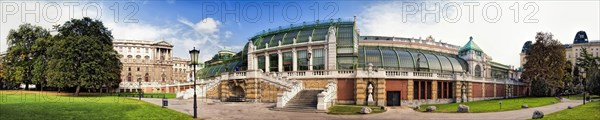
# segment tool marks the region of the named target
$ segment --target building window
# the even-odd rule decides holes
[[[432,97],[430,92],[431,90],[431,81],[418,80],[414,80],[413,83],[414,87],[413,88],[414,98],[415,100],[426,99],[431,99],[431,97]]]
[[[129,82],[133,81],[132,80],[132,76],[131,73],[128,73],[127,80]]]
[[[129,66],[128,71],[131,71],[131,67],[130,68]]]
[[[263,70],[261,71],[265,71],[265,56],[258,56],[258,69]]]
[[[137,67],[137,71],[140,71],[140,69],[141,68]]]
[[[451,82],[443,81],[439,81],[437,84],[437,98],[442,99],[454,98],[453,97],[453,83]]]
[[[299,50],[301,51],[297,51],[297,64],[298,70],[308,70],[308,62],[307,51],[305,50]]]
[[[474,73],[476,77],[482,77],[481,74],[481,67],[478,65],[476,65],[475,68],[474,72],[476,73]]]
[[[292,71],[293,69],[293,58],[292,54],[293,56],[292,52],[284,52],[283,55],[283,63],[284,71]]]
[[[270,54],[269,57],[270,62],[269,65],[270,65],[269,68],[270,72],[278,72],[278,54],[276,53],[272,53],[274,54]]]
[[[324,70],[324,49],[313,49],[312,60],[313,66],[313,70]]]

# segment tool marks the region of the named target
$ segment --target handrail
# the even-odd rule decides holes
[[[293,80],[292,83],[293,84],[291,88],[287,90],[282,93],[278,94],[277,98],[277,102],[276,107],[278,108],[282,108],[295,96],[301,91],[304,89],[303,83],[302,82],[297,80]]]
[[[337,91],[336,85],[334,81],[329,81],[327,85],[325,90],[318,94],[318,98],[317,109],[320,110],[325,110],[332,105],[334,99],[335,99]]]

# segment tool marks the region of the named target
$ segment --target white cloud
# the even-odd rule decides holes
[[[358,15],[358,26],[362,35],[374,35],[422,38],[431,35],[438,40],[448,43],[461,46],[465,44],[468,40],[469,36],[473,36],[476,43],[489,55],[493,57],[493,60],[505,64],[519,66],[519,53],[524,42],[534,39],[536,32],[551,32],[555,35],[554,37],[563,43],[572,43],[575,33],[580,30],[586,31],[590,40],[598,40],[600,35],[600,18],[599,11],[600,7],[597,1],[575,2],[534,2],[540,10],[535,14],[534,18],[540,21],[536,23],[523,23],[523,19],[531,12],[531,8],[527,10],[521,9],[518,24],[513,21],[514,15],[510,8],[515,2],[497,2],[502,9],[502,15],[499,21],[495,23],[491,23],[484,20],[483,15],[483,6],[491,2],[475,2],[481,4],[475,7],[474,16],[474,22],[469,22],[468,7],[464,6],[463,3],[458,3],[461,7],[462,14],[459,21],[454,23],[446,21],[442,17],[439,23],[432,23],[430,22],[422,23],[420,13],[410,17],[407,23],[402,22],[402,6],[404,2],[385,1],[376,3],[368,6]],[[519,2],[520,8],[524,8],[526,2]],[[441,11],[451,13],[457,11],[445,11]],[[441,6],[445,5],[445,2],[441,2]],[[428,15],[427,21],[431,20]]]
[[[5,51],[7,47],[6,42],[6,37],[10,29],[17,29],[19,25],[27,22],[47,28],[52,28],[52,25],[61,24],[72,18],[81,19],[84,12],[89,12],[88,16],[94,17],[97,10],[92,8],[88,9],[81,9],[87,4],[93,3],[99,5],[103,15],[98,17],[103,22],[105,26],[111,30],[114,38],[117,39],[125,39],[140,40],[157,41],[164,40],[173,44],[174,44],[174,56],[185,58],[189,57],[188,51],[194,47],[201,50],[201,60],[207,60],[209,59],[220,50],[224,48],[219,37],[229,38],[233,33],[229,31],[221,32],[221,22],[212,18],[207,18],[195,23],[189,22],[187,19],[183,18],[178,19],[179,23],[170,23],[167,25],[158,25],[146,23],[142,20],[135,23],[128,23],[121,21],[115,22],[112,12],[107,5],[102,4],[102,2],[71,2],[76,3],[80,4],[74,7],[73,13],[69,13],[66,6],[62,5],[66,2],[56,2],[63,11],[59,12],[49,10],[47,15],[42,16],[40,22],[34,22],[35,17],[28,16],[25,22],[21,21],[21,12],[3,19],[2,20],[6,19],[8,21],[0,23],[0,51]],[[16,1],[18,2],[13,2],[21,8],[22,3],[26,3],[26,5],[35,5],[36,2],[26,2]],[[54,21],[47,21],[43,19],[47,16],[51,17],[58,16],[58,20]],[[43,5],[52,4],[52,2],[38,2],[43,9]],[[228,47],[238,51],[242,46],[228,46]]]
[[[227,39],[232,37],[233,33],[230,31],[226,31],[224,37]]]

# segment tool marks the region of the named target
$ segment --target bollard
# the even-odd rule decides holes
[[[165,108],[168,106],[168,99],[165,97],[163,97],[162,102],[162,107]]]

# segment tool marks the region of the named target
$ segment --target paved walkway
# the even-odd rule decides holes
[[[412,109],[406,108],[392,108],[383,113],[366,115],[331,115],[323,113],[302,113],[290,112],[272,111],[267,108],[274,106],[274,103],[213,103],[212,100],[206,99],[198,100],[198,117],[204,119],[275,119],[279,120],[296,119],[376,119],[405,119],[409,120],[420,119],[512,119],[530,119],[534,110],[541,110],[545,115],[565,109],[569,106],[576,106],[581,104],[581,101],[577,100],[569,100],[565,99],[560,103],[546,106],[517,110],[500,112],[484,113],[426,113],[413,111]],[[193,109],[193,100],[189,100],[169,99],[169,104],[168,108],[184,113],[192,115]],[[154,104],[161,105],[161,99],[156,99],[148,98],[143,100]]]

